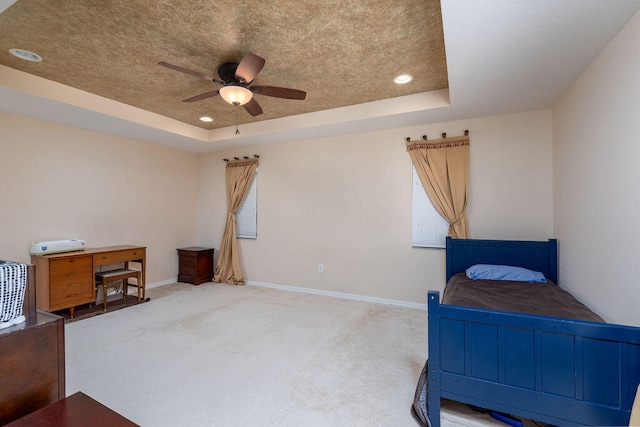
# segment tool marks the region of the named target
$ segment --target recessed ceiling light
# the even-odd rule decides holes
[[[198,119],[204,122],[213,122],[214,120],[214,119],[208,116],[203,116]]]
[[[11,48],[13,49],[9,49],[9,52],[13,55],[21,59],[33,62],[40,62],[44,59],[43,58],[37,54],[34,53],[23,49]]]
[[[413,76],[412,76],[408,74],[403,74],[396,76],[393,80],[393,81],[395,84],[405,84],[410,82],[413,80]]]

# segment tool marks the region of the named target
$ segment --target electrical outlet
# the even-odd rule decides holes
[[[324,272],[324,268],[323,264],[318,264],[318,271],[319,273],[323,273]]]

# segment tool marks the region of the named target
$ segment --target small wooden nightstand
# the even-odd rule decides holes
[[[179,259],[179,270],[178,281],[198,285],[204,282],[212,281],[213,275],[213,262],[214,248],[198,247],[194,247],[177,248]]]

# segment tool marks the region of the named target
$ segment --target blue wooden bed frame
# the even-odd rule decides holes
[[[432,427],[440,427],[440,397],[555,425],[628,425],[631,409],[640,377],[640,328],[618,325],[440,304],[439,292],[430,291],[428,295],[428,348],[429,356],[428,391],[429,417]],[[557,242],[554,238],[546,242],[455,239],[446,238],[446,281],[453,275],[477,263],[514,265],[540,271],[557,284]]]

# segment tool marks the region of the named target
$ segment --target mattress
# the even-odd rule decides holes
[[[445,288],[442,303],[446,304],[529,314],[599,322],[604,322],[603,319],[579,301],[571,294],[550,281],[543,283],[522,282],[502,280],[473,280],[468,278],[465,273],[459,273],[452,276]]]

